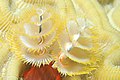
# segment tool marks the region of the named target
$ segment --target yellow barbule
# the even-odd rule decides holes
[[[8,40],[10,43],[12,49],[18,57],[19,58],[26,63],[31,64],[35,66],[41,66],[41,64],[48,64],[53,60],[50,55],[51,50],[52,50],[51,46],[56,40],[61,31],[61,29],[64,29],[64,27],[61,27],[63,25],[64,26],[64,22],[62,21],[61,20],[58,14],[51,9],[49,11],[47,7],[40,8],[38,7],[33,9],[33,13],[30,14],[31,16],[28,15],[27,19],[20,23],[21,24],[13,25],[11,29],[7,34]]]

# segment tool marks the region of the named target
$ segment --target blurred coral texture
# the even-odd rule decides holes
[[[0,0],[0,80],[120,80],[120,19],[120,0]]]

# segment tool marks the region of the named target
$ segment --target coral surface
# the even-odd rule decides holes
[[[120,23],[120,19],[119,21],[120,13],[120,0],[0,0],[0,80],[120,80]]]

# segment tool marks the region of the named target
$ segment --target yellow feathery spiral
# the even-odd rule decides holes
[[[87,28],[83,29],[83,32],[78,31],[77,34],[74,30],[77,30],[78,30],[75,26],[74,29],[73,31],[72,29],[67,32],[67,30],[64,30],[59,37],[58,41],[61,49],[65,54],[68,57],[72,60],[79,63],[86,64],[91,64],[96,62],[100,60],[101,58],[101,53],[103,53],[105,49],[110,49],[106,46],[110,45],[108,46],[113,46],[111,45],[115,43],[113,42],[117,41],[116,39],[114,40],[111,39],[114,38],[114,34],[112,37],[104,31],[102,29],[93,27],[92,28],[88,28],[88,31]],[[102,32],[103,35],[102,36],[100,32]],[[71,37],[72,36],[74,37]]]
[[[9,41],[12,48],[12,51],[15,52],[16,56],[17,56],[23,61],[26,63],[28,63],[37,66],[41,66],[41,64],[49,64],[52,60],[51,56],[50,55],[51,49],[52,51],[51,45],[56,41],[57,37],[61,31],[63,27],[61,29],[61,25],[65,25],[64,24],[64,22],[62,23],[61,19],[60,18],[57,14],[53,12],[49,9],[48,8],[44,8],[40,7],[41,8],[37,8],[33,9],[33,13],[29,15],[31,15],[30,18],[28,14],[28,18],[21,23],[13,26],[9,32],[8,32],[7,36]]]
[[[93,57],[92,53],[94,53],[89,51],[90,50],[85,50],[85,48],[82,49],[80,46],[77,46],[71,42],[68,35],[67,36],[67,32],[63,31],[64,32],[60,35],[60,39],[58,41],[61,47],[61,48],[66,55],[71,59],[79,63],[88,64],[89,63],[90,65],[91,61],[95,61],[95,57],[94,55],[94,60],[90,60],[93,59],[89,57]],[[63,38],[64,37],[66,38]]]
[[[93,14],[89,16],[88,13],[89,12],[81,12],[82,16],[79,16],[79,14],[76,14],[77,16],[74,15],[78,10],[77,10],[76,6],[72,7],[70,7],[71,11],[68,10],[68,8],[63,6],[71,6],[71,4],[69,0],[68,3],[65,4],[65,1],[67,2],[67,0],[64,1],[63,0],[58,2],[63,2],[57,6],[61,9],[62,9],[61,12],[62,16],[66,16],[67,24],[65,25],[67,26],[65,30],[61,33],[58,40],[57,40],[59,44],[61,50],[56,52],[62,53],[72,62],[78,63],[83,65],[90,64],[92,67],[93,65],[95,70],[96,67],[98,67],[96,63],[101,60],[101,53],[103,56],[103,52],[110,48],[107,46],[112,46],[116,40],[117,39],[113,40],[111,39],[115,37],[113,35],[112,37],[107,33],[110,33],[103,30],[104,28],[102,27],[100,27],[100,25],[102,26],[106,25],[106,23],[102,25],[101,25],[101,21],[97,23],[98,22],[94,21],[94,17],[90,17],[93,15]],[[81,72],[74,72],[76,71],[69,69],[73,72],[71,72],[68,70],[63,68],[64,66],[63,64],[63,67],[59,60],[57,60],[58,58],[54,61],[56,61],[56,65],[55,63],[54,67],[57,67],[60,72],[64,74],[72,75],[79,74],[86,74],[90,72],[84,71],[85,72],[79,71]],[[89,7],[84,7],[89,5],[83,4],[82,3],[84,2],[76,0],[78,1],[71,1],[77,4],[76,5],[78,4],[79,7],[82,5],[83,8],[80,8],[81,9],[87,11],[86,9]],[[89,3],[98,3],[91,0],[86,2],[90,5],[88,6],[94,7]],[[70,12],[73,13],[73,16],[74,17],[67,17],[66,15],[68,14],[69,16]],[[95,14],[94,12],[94,16],[99,14],[95,10],[93,11],[97,13]],[[108,22],[107,23],[108,26],[106,28],[109,28],[110,31],[111,29],[109,27]],[[61,5],[63,5],[62,7],[64,8],[61,8]],[[98,16],[96,17],[100,18]],[[54,50],[53,53],[55,53]],[[111,32],[110,34],[112,35]],[[70,61],[65,61],[68,62]],[[95,64],[96,66],[94,66]],[[73,8],[75,9],[72,9]],[[61,68],[60,66],[61,65]]]

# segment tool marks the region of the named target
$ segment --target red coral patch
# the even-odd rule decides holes
[[[56,69],[52,68],[52,63],[48,64],[50,65],[41,66],[40,68],[38,67],[31,67],[30,70],[26,71],[23,76],[24,80],[61,80],[61,79],[60,75]]]

